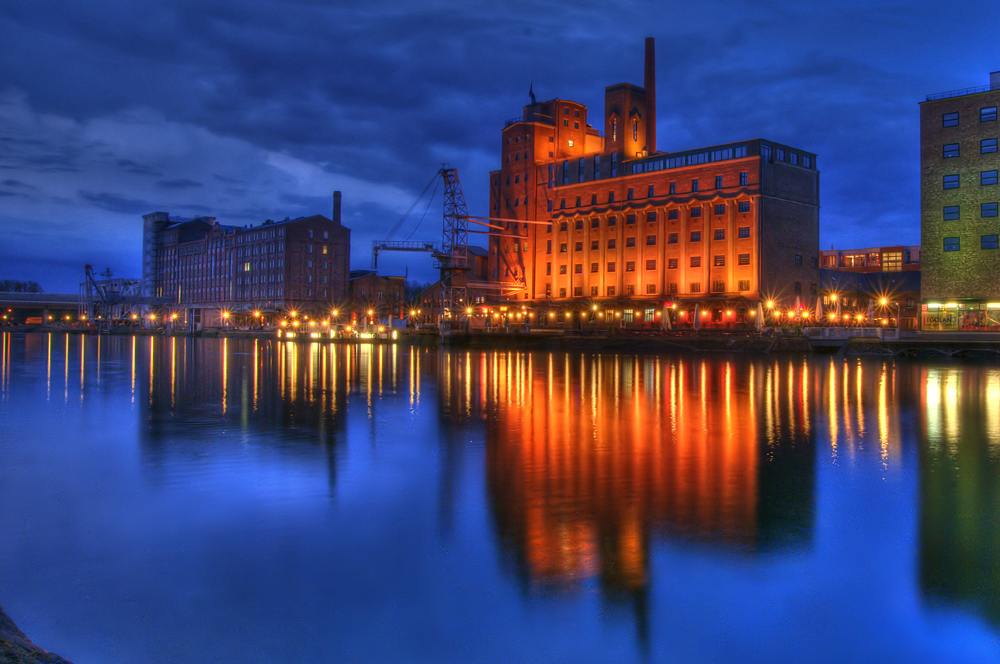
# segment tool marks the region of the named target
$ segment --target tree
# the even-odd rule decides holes
[[[0,281],[0,292],[35,293],[40,293],[44,292],[41,286],[36,281],[25,281],[5,279]]]

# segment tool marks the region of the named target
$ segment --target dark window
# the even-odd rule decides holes
[[[998,214],[998,202],[991,202],[989,203],[981,203],[981,217],[996,217]]]
[[[591,199],[591,205],[597,205],[597,194],[592,194]]]
[[[670,209],[672,210],[668,210],[668,220],[674,220],[678,219],[678,210],[676,209]]]
[[[566,207],[566,202],[565,198],[562,198],[560,201],[560,209],[565,209]]]
[[[547,203],[547,211],[550,212],[553,210],[553,202],[552,200],[548,200]]]
[[[997,121],[997,109],[996,105],[991,107],[981,108],[980,111],[980,122],[993,121]]]
[[[613,203],[615,199],[613,190],[612,192],[609,192],[608,197],[608,201],[609,203]]]
[[[599,290],[597,286],[592,286],[591,289],[591,296],[598,296]]]
[[[654,185],[649,185],[648,188],[648,197],[653,197],[654,195]]]
[[[608,221],[608,225],[609,227],[614,226],[616,226],[616,216],[609,216]]]
[[[592,240],[591,245],[591,250],[595,250],[595,251],[599,249],[599,240],[594,239],[596,240]]]
[[[576,203],[575,207],[580,207],[581,205],[581,196],[577,196],[575,201]]]
[[[655,294],[656,292],[656,285],[654,284],[647,284],[647,288],[646,290],[647,294]]]
[[[647,246],[651,246],[656,244],[656,235],[647,235],[647,239],[646,242]]]
[[[796,254],[795,256],[794,254],[794,266],[797,267],[802,267],[803,263],[802,259],[802,255],[800,255]]]
[[[676,183],[674,182],[670,182],[669,185],[669,194],[672,195],[676,194]]]
[[[998,234],[993,234],[989,235],[981,235],[981,249],[988,250],[986,249],[994,250],[998,248]]]
[[[690,285],[690,292],[694,293],[698,293],[701,292],[701,286],[700,282],[691,282]]]
[[[701,240],[701,232],[699,231],[693,231],[691,232],[690,241],[693,242],[700,242]]]
[[[701,257],[699,256],[691,256],[690,259],[690,267],[700,267],[701,265]]]
[[[633,190],[632,188],[629,188],[627,192],[627,198],[628,200],[632,200],[634,199],[634,195]]]
[[[559,271],[560,274],[563,275],[567,274],[567,266],[565,265],[561,265]]]
[[[615,272],[616,265],[615,262],[608,262],[607,265],[607,272]]]
[[[669,234],[668,235],[668,244],[674,244],[678,243],[678,234],[676,233],[671,233]]]
[[[750,212],[751,209],[751,205],[750,201],[740,201],[738,204],[738,211],[742,213]]]
[[[546,252],[547,254],[551,254],[552,248],[552,241],[548,239],[546,247]]]
[[[672,282],[668,284],[667,292],[672,294],[676,294],[678,290],[678,286],[676,282]]]
[[[614,296],[616,292],[614,286],[608,286],[607,289],[607,295],[610,296]]]
[[[738,290],[742,292],[750,291],[749,280],[740,280],[738,283]]]
[[[583,264],[574,264],[574,273],[578,274],[582,274],[583,272]]]
[[[747,172],[741,172],[740,175],[740,186],[746,186],[747,184]]]
[[[560,223],[560,231],[567,231],[568,229],[568,222],[565,222],[565,221]]]
[[[630,285],[626,285],[626,295],[633,295],[635,291],[634,290],[634,285],[628,284]]]
[[[750,254],[745,253],[738,255],[738,265],[750,265]]]
[[[723,202],[723,204],[716,204],[714,207],[714,214],[719,215],[725,214],[726,210],[726,206]]]
[[[960,155],[959,143],[953,143],[951,144],[945,144],[943,147],[943,158],[952,158],[961,156]]]
[[[695,207],[690,210],[690,215],[692,218],[696,218],[701,217],[702,208],[700,207]]]
[[[724,240],[725,238],[725,229],[715,229],[714,234],[714,239],[717,240]]]
[[[634,261],[627,261],[625,269],[627,272],[631,272],[635,270],[635,266]]]
[[[591,221],[591,228],[599,228],[600,224],[599,218],[594,217]]]
[[[560,288],[559,291],[559,297],[564,298],[562,297],[566,297],[566,288]]]
[[[575,243],[575,250],[578,251],[582,251],[583,249],[583,245],[582,241],[579,241]]]
[[[697,178],[693,179],[692,180],[691,187],[691,191],[696,193],[699,189],[699,182]]]
[[[599,263],[595,262],[594,261],[591,265],[591,272],[596,274],[599,270]]]
[[[561,243],[560,246],[560,253],[566,253],[567,251],[567,243]]]
[[[668,269],[677,269],[678,267],[678,259],[676,258],[669,258],[668,261]]]
[[[649,270],[655,270],[656,268],[656,261],[654,260],[647,260],[646,263],[646,269]]]
[[[626,247],[634,247],[635,245],[635,236],[631,236],[626,238]]]
[[[713,259],[713,265],[716,267],[720,267],[725,266],[725,255],[715,255]]]
[[[551,266],[552,266],[551,262],[549,262],[545,265],[547,265],[546,269],[546,273],[547,275],[551,275]]]
[[[990,171],[985,171],[981,172],[981,186],[990,185],[994,185],[998,183],[998,170],[992,170]]]
[[[583,229],[583,220],[581,219],[577,219],[575,223],[575,227],[578,231]]]
[[[960,251],[960,239],[957,237],[945,237],[943,240],[943,248],[945,252],[952,251]]]
[[[997,152],[997,138],[990,138],[981,140],[981,153],[985,154],[988,153],[993,153]]]
[[[609,238],[607,241],[607,248],[610,249],[614,249],[615,247],[615,238]]]
[[[712,288],[712,292],[725,292],[726,288],[725,287],[725,281],[713,281]],[[721,314],[721,310],[717,313]]]
[[[636,215],[634,214],[631,214],[627,215],[626,223],[628,224],[632,224],[636,223]]]
[[[746,226],[742,226],[738,228],[738,238],[750,238],[750,227]]]
[[[943,114],[943,127],[947,127],[956,126],[959,124],[959,112],[954,112],[950,113]]]
[[[944,220],[955,220],[959,219],[960,215],[960,206],[945,206],[943,210],[943,216]]]
[[[715,178],[715,188],[718,189],[723,187],[722,179],[722,175],[717,175]]]
[[[960,175],[956,174],[943,175],[943,189],[950,189],[959,188],[960,182],[959,176]]]
[[[802,292],[802,286],[801,282],[796,282],[795,281],[794,286],[793,290],[795,294],[801,294]]]
[[[649,222],[655,222],[657,217],[655,210],[647,213],[647,216],[646,221]]]
[[[574,296],[582,296],[583,292],[583,291],[582,287],[574,287]]]

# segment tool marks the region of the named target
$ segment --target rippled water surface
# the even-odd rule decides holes
[[[33,640],[79,664],[119,662],[1000,662],[1000,367],[995,365],[890,363],[821,357],[438,351],[400,346],[290,344],[268,341],[1,334],[0,347],[0,603]]]

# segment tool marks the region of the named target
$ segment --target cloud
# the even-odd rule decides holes
[[[186,189],[203,187],[203,184],[187,178],[179,178],[175,179],[158,181],[156,185],[161,188],[166,189]]]

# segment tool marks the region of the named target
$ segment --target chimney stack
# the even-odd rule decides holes
[[[653,155],[656,151],[656,106],[655,83],[655,41],[653,37],[647,37],[645,41],[644,86],[646,95],[647,113],[646,123],[647,153]]]
[[[336,224],[341,225],[341,191],[334,191],[333,196],[333,215],[332,219]]]

